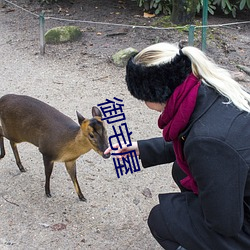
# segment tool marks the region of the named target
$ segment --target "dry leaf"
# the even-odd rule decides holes
[[[51,226],[52,230],[55,231],[60,231],[66,229],[66,224],[60,223],[56,224],[55,224]]]
[[[143,17],[146,18],[151,18],[155,17],[155,14],[152,14],[144,12],[144,13]]]

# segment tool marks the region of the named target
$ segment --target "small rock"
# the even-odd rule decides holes
[[[242,65],[238,65],[236,66],[247,74],[250,75],[250,68],[246,66]]]
[[[49,224],[44,223],[40,223],[38,224],[44,227],[44,228],[48,228],[49,226]]]
[[[149,188],[144,188],[144,190],[142,192],[143,195],[148,198],[152,198],[152,194]]]
[[[0,8],[4,8],[5,6],[5,1],[4,0],[0,0]]]
[[[140,201],[138,198],[134,198],[133,201],[134,204],[137,205],[141,202]]]
[[[55,224],[51,226],[52,230],[55,231],[60,231],[66,229],[66,224],[60,223],[56,224]]]
[[[15,244],[14,242],[9,241],[4,243],[7,244],[5,245],[11,246]]]
[[[56,27],[49,30],[45,33],[45,42],[48,44],[56,44],[75,41],[79,39],[82,35],[82,32],[79,27],[75,26],[63,26],[61,27]]]
[[[246,74],[242,72],[231,72],[231,74],[234,80],[237,81],[246,81]]]
[[[130,47],[119,51],[112,56],[113,63],[117,66],[120,67],[125,67],[127,63],[131,56],[132,56],[139,52],[135,49]]]

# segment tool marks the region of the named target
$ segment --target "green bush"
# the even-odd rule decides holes
[[[214,15],[214,11],[216,10],[216,6],[209,0],[208,1],[208,12],[212,15]],[[203,0],[199,0],[198,4],[196,8],[197,9],[197,13],[200,13],[202,11],[203,5]]]
[[[242,0],[238,1],[230,0],[214,0],[213,4],[216,5],[220,6],[222,10],[225,14],[229,14],[230,13],[234,16],[232,17],[236,17],[236,11],[239,10],[241,11],[242,10],[246,8],[250,9],[250,0]]]
[[[135,0],[139,6],[139,7],[143,7],[145,10],[146,11],[150,11],[157,15],[161,13],[167,15],[171,14],[171,10],[172,8],[171,4],[171,0]]]
[[[219,5],[224,14],[230,14],[234,17],[236,17],[236,12],[247,8],[250,9],[250,0],[208,0],[208,10],[210,14],[214,15],[215,11]],[[147,11],[154,11],[155,14],[163,13],[164,14],[171,14],[172,5],[172,1],[175,1],[173,0],[135,0],[139,6],[144,8],[146,12]],[[201,12],[204,0],[199,0],[197,7],[197,13]],[[188,0],[191,1],[193,0]]]

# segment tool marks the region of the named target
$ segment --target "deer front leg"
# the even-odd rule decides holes
[[[53,169],[54,162],[53,161],[52,162],[50,158],[45,155],[43,155],[43,158],[45,170],[45,178],[46,176],[45,185],[45,192],[46,196],[50,198],[51,197],[50,188],[50,179]]]
[[[65,162],[65,164],[67,171],[68,172],[70,176],[72,181],[73,181],[74,186],[80,200],[82,201],[86,201],[86,199],[83,195],[80,188],[77,178],[76,173],[76,161],[72,161],[68,162]]]
[[[0,159],[2,159],[5,155],[4,140],[3,135],[3,131],[1,125],[0,127],[0,151],[1,149]]]
[[[0,136],[0,151],[1,149],[0,159],[2,159],[5,155],[4,141],[3,136]]]
[[[18,167],[21,172],[25,172],[26,171],[23,166],[20,159],[16,144],[14,141],[10,141],[10,144],[13,151],[15,157],[16,163]]]

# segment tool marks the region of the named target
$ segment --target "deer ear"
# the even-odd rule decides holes
[[[100,109],[95,106],[93,106],[92,109],[92,115],[93,117],[96,116],[102,117],[102,114],[100,110],[98,110]]]
[[[79,124],[81,125],[82,123],[85,119],[78,111],[76,111]]]

